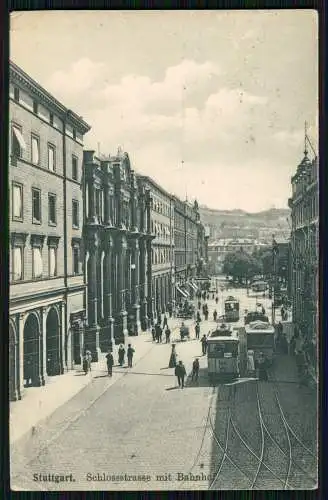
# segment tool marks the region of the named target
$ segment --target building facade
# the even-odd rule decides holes
[[[307,345],[312,345],[311,356],[314,367],[316,367],[316,355],[318,328],[318,272],[319,250],[319,195],[318,172],[318,158],[310,159],[305,149],[304,157],[291,181],[292,187],[292,196],[289,200],[289,205],[291,209],[292,227],[291,239],[292,255],[292,286],[293,308],[293,321]]]
[[[65,107],[15,64],[10,62],[9,81],[10,85],[9,106],[10,133],[9,142],[10,244],[9,351],[10,400],[21,399],[25,387],[45,385],[49,377],[61,374],[66,370],[73,368],[75,362],[80,362],[85,316],[85,305],[84,301],[85,283],[81,256],[83,213],[82,178],[83,137],[91,128],[83,119]]]
[[[205,231],[201,223],[199,209],[197,202],[192,205],[186,201],[184,202],[173,196],[174,210],[174,260],[175,290],[176,292],[175,301],[179,302],[194,295],[195,289],[192,278],[196,277],[197,273],[204,270],[204,260],[206,256],[206,243]]]
[[[213,241],[208,243],[208,252],[209,268],[213,274],[222,272],[224,261],[227,255],[239,251],[241,247],[247,253],[252,254],[256,250],[263,248],[268,247],[266,244],[254,239],[244,238],[226,238]]]
[[[144,189],[150,192],[151,200],[151,209],[150,213],[151,223],[151,232],[154,237],[152,241],[151,258],[151,291],[152,303],[149,309],[149,316],[151,319],[160,317],[162,313],[174,307],[174,230],[174,206],[172,196],[150,178],[145,176],[138,176],[138,179]]]
[[[151,198],[150,191],[139,182],[131,166],[128,154],[119,151],[117,155],[100,160],[93,151],[84,151],[84,173],[85,213],[84,230],[85,252],[85,270],[87,286],[87,325],[85,335],[85,345],[91,352],[94,360],[98,360],[99,352],[110,349],[113,344],[123,343],[127,334],[136,335],[141,327],[146,330],[148,323],[148,310],[151,317],[152,292],[151,285],[151,242],[153,238],[150,223]]]

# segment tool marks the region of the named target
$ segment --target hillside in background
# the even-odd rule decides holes
[[[255,213],[249,213],[240,209],[232,210],[216,210],[201,205],[200,208],[201,219],[204,225],[209,227],[210,231],[210,240],[214,240],[220,238],[254,238],[264,240],[270,240],[273,233],[278,238],[285,239],[289,237],[290,231],[290,227],[287,219],[290,217],[290,209],[276,209],[274,208]]]

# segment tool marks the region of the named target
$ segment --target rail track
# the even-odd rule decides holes
[[[316,455],[302,440],[289,423],[280,400],[279,392],[275,379],[262,383],[257,380],[254,386],[254,407],[257,419],[256,437],[252,440],[244,435],[233,414],[235,403],[236,390],[230,390],[228,401],[229,405],[225,413],[225,438],[219,437],[213,422],[213,399],[209,407],[208,413],[204,429],[203,438],[191,471],[195,468],[204,443],[206,433],[209,432],[213,440],[212,461],[216,461],[215,469],[211,474],[211,479],[208,486],[208,490],[235,489],[260,490],[269,489],[276,490],[313,489],[317,486],[316,469]],[[266,400],[269,396],[271,410],[265,411]]]

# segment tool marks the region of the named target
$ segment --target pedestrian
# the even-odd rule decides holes
[[[162,336],[163,330],[159,324],[159,330],[158,328],[159,334],[159,342],[162,343]]]
[[[92,359],[92,355],[90,350],[86,350],[86,354],[88,369],[89,372],[91,372],[91,365]]]
[[[212,294],[212,300],[214,300],[215,296],[214,291]]]
[[[179,388],[180,386],[182,390],[184,387],[184,379],[186,374],[186,370],[184,365],[183,365],[182,361],[179,361],[178,365],[175,368],[175,375],[177,376]]]
[[[281,310],[281,317],[283,320],[285,313],[285,311],[284,306],[282,306],[280,312]]]
[[[202,355],[206,355],[207,349],[207,339],[205,334],[204,334],[201,340],[202,348]]]
[[[169,363],[169,368],[176,368],[177,356],[175,348],[175,344],[172,344],[172,348]]]
[[[168,324],[168,320],[166,314],[164,314],[163,323],[163,331]]]
[[[266,358],[262,352],[261,351],[258,361],[258,366],[259,380],[267,381],[268,380],[267,367],[267,362]]]
[[[295,352],[296,341],[295,336],[294,334],[290,340],[289,349],[289,354],[293,356],[294,356]]]
[[[120,344],[118,351],[118,361],[120,366],[122,367],[124,363],[125,352],[125,348],[124,348],[123,344]]]
[[[218,296],[216,296],[215,301],[217,305],[218,303]]]
[[[114,363],[114,359],[111,351],[110,350],[106,356],[106,359],[108,375],[111,377],[112,375],[112,368]]]
[[[168,306],[169,317],[171,318],[173,313],[173,308],[171,303],[169,303]]]
[[[200,331],[200,327],[199,322],[196,322],[195,329],[196,340],[197,339],[199,339]]]
[[[160,341],[160,328],[161,328],[158,322],[155,326],[155,330],[156,340],[159,344]]]
[[[193,360],[192,371],[192,380],[198,381],[199,367],[199,362],[198,358],[195,358],[194,362]]]
[[[128,344],[127,355],[128,363],[128,367],[132,368],[132,361],[135,350],[132,348],[131,344]]]
[[[155,328],[156,327],[152,326],[151,330],[153,341],[156,341],[156,333]]]
[[[213,319],[216,323],[218,314],[216,310],[216,308],[213,313]]]
[[[82,364],[84,373],[85,373],[86,376],[89,370],[88,369],[88,359],[86,353],[83,357],[83,362]]]
[[[197,311],[196,320],[197,323],[200,323],[201,321],[201,317],[199,311]]]
[[[201,301],[198,301],[198,310],[202,309],[201,308]]]
[[[277,335],[278,339],[280,339],[283,333],[283,326],[280,320],[277,326]]]
[[[170,338],[171,332],[168,326],[167,326],[165,331],[166,343],[170,343]]]
[[[204,317],[205,315],[205,321],[209,320],[208,319],[208,317],[209,313],[207,308],[205,311]]]

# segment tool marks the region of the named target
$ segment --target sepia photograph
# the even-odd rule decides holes
[[[17,11],[10,14],[8,191],[9,195],[9,396],[10,484],[13,491],[139,491],[312,490],[318,489],[319,279],[319,97],[318,14],[312,9],[268,10],[70,10]]]

